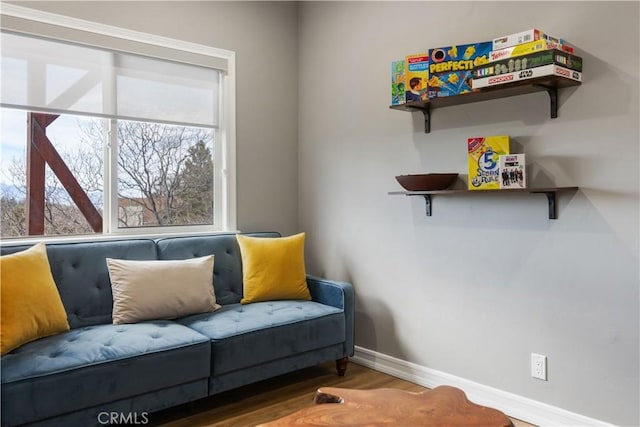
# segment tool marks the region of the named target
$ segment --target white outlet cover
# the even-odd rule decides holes
[[[547,358],[546,356],[534,353],[531,353],[531,377],[542,380],[547,382]]]

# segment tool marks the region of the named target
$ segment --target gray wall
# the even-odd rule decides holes
[[[243,231],[274,230],[288,235],[297,231],[297,98],[297,2],[137,2],[129,1],[107,2],[82,1],[64,2],[14,2],[18,5],[205,45],[236,51],[237,143],[237,227]]]
[[[587,2],[301,2],[299,6],[300,72],[299,155],[299,196],[300,228],[308,232],[309,269],[316,274],[352,281],[357,294],[356,345],[605,421],[626,425],[640,425],[638,410],[638,317],[638,181],[639,3]],[[543,93],[436,110],[432,115],[432,132],[424,135],[422,115],[390,110],[390,61],[433,47],[482,41],[535,26],[576,44],[585,60],[584,85],[560,92],[559,119],[549,120],[549,97]],[[579,192],[560,195],[559,220],[549,221],[544,195],[476,195],[433,198],[433,217],[425,217],[423,199],[387,195],[388,191],[401,190],[393,176],[407,173],[466,172],[466,137],[509,133],[513,149],[528,154],[532,185],[580,186]],[[530,352],[548,355],[548,382],[530,378]]]

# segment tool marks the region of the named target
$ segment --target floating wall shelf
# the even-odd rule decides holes
[[[521,95],[543,91],[547,92],[550,98],[550,118],[557,118],[558,103],[557,98],[558,89],[566,87],[577,86],[581,84],[580,82],[567,78],[559,76],[545,76],[496,86],[483,88],[477,91],[459,95],[431,99],[427,101],[416,101],[403,104],[390,106],[391,109],[402,111],[420,111],[424,114],[425,122],[425,133],[430,133],[431,113],[433,109],[508,97]]]
[[[554,187],[550,188],[538,188],[494,190],[475,190],[459,189],[432,191],[397,191],[387,193],[391,195],[424,196],[426,205],[426,216],[432,216],[432,195],[449,195],[472,194],[506,194],[523,193],[546,194],[548,202],[548,215],[549,219],[557,219],[556,194],[562,191],[576,191],[579,187]]]

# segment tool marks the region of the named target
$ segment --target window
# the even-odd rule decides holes
[[[36,20],[26,8],[9,5],[2,11],[2,65],[0,164],[0,237],[7,238],[38,235],[118,234],[129,233],[158,235],[173,232],[228,230],[235,229],[233,84],[234,56],[231,52],[38,12]]]

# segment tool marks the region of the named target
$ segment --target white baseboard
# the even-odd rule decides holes
[[[459,377],[356,346],[353,362],[390,375],[430,388],[436,387],[440,385],[449,385],[462,389],[470,400],[481,405],[495,408],[514,418],[539,426],[588,427],[608,427],[614,425],[587,417],[550,405],[481,384]]]

